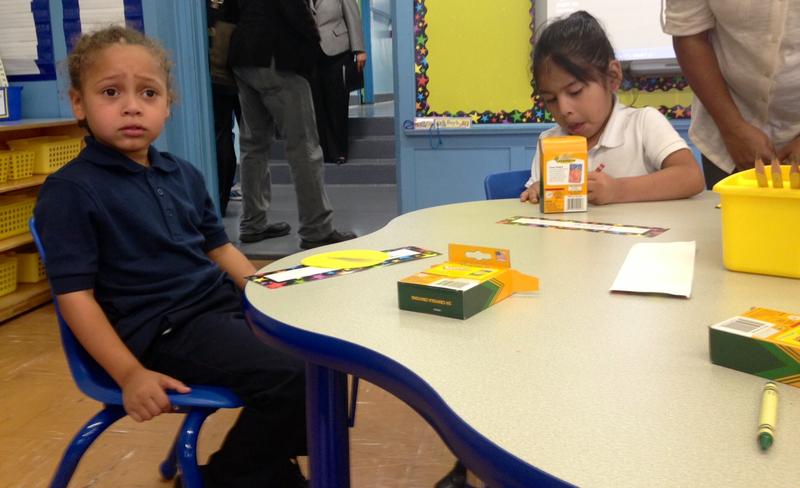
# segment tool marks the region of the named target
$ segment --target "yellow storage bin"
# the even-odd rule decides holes
[[[730,270],[796,278],[800,278],[800,205],[800,189],[790,189],[789,184],[789,165],[783,165],[782,170],[783,188],[773,188],[769,166],[766,171],[769,182],[769,188],[758,187],[754,169],[733,174],[716,184],[713,189],[720,194],[721,201],[723,258],[725,267]]]
[[[67,136],[43,136],[31,138],[12,140],[8,141],[8,145],[13,149],[18,150],[31,150],[35,153],[33,164],[33,174],[49,174],[55,171],[77,156],[81,148],[81,139]]]
[[[12,151],[4,150],[0,150],[0,183],[7,181],[11,164],[12,158]]]
[[[15,291],[17,287],[17,259],[13,256],[0,256],[0,297],[11,293]]]
[[[35,197],[26,195],[12,195],[6,196],[4,195],[0,197],[0,239],[2,239],[27,232],[28,228],[28,221],[33,214],[33,211],[36,201]]]
[[[39,253],[32,249],[25,249],[14,253],[17,259],[17,281],[21,283],[36,283],[46,278],[45,267],[40,257]]]
[[[4,182],[7,180],[17,180],[33,176],[34,161],[35,153],[30,150],[0,150],[0,182]]]

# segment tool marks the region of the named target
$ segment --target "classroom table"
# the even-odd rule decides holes
[[[548,215],[548,218],[669,228],[653,238],[606,233],[498,224],[501,219],[517,216],[541,216],[537,206],[512,200],[477,201],[424,209],[399,216],[377,232],[347,242],[286,257],[269,265],[264,271],[295,267],[305,255],[336,249],[389,249],[411,245],[442,252],[442,256],[272,290],[250,282],[245,289],[245,314],[256,332],[273,346],[302,356],[308,363],[308,404],[311,487],[349,486],[346,414],[346,373],[353,373],[391,392],[419,412],[466,465],[492,487],[577,486],[591,487],[658,486],[788,487],[800,484],[796,453],[800,452],[800,390],[781,383],[775,444],[766,452],[760,452],[756,439],[761,392],[765,379],[711,364],[708,353],[708,326],[758,306],[792,312],[800,310],[800,280],[727,271],[722,263],[719,196],[708,191],[693,198],[679,201],[590,206],[588,213]],[[512,268],[541,278],[539,293],[512,296],[464,321],[398,309],[397,280],[446,260],[448,242],[510,248]],[[617,293],[608,291],[632,244],[642,242],[697,241],[692,298]]]

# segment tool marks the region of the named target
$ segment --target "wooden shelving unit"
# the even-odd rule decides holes
[[[83,136],[83,130],[77,126],[77,122],[73,119],[24,119],[17,121],[0,123],[0,148],[5,147],[5,142],[14,139],[52,135],[60,135]],[[0,297],[0,322],[4,321],[51,300],[48,281],[44,280],[33,284],[19,283],[13,293]],[[35,193],[45,180],[48,175],[35,175],[31,177],[18,180],[10,180],[0,183],[0,194],[26,190]],[[0,240],[0,252],[12,251],[33,242],[31,234],[27,232]]]

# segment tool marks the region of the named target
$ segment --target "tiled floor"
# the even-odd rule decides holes
[[[379,229],[397,215],[397,194],[395,185],[328,185],[326,189],[334,210],[334,227],[339,230],[351,230],[360,236]],[[224,223],[230,239],[251,259],[276,259],[300,251],[297,232],[298,224],[298,214],[295,194],[293,185],[274,185],[272,205],[268,215],[269,222],[286,221],[292,226],[292,232],[286,236],[248,244],[238,243],[239,227],[239,218],[241,214],[241,203],[236,201],[229,203]]]

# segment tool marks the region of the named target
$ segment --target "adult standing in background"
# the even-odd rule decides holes
[[[228,65],[228,56],[230,37],[235,27],[235,23],[238,16],[236,0],[206,0],[209,36],[209,64],[212,87],[212,97],[217,161],[219,202],[221,215],[225,216],[236,171],[237,159],[234,145],[233,120],[241,121],[241,112],[236,84],[231,70]]]
[[[775,156],[782,162],[793,155],[800,155],[800,98],[796,95],[800,89],[800,2],[780,0],[666,0],[664,32],[672,35],[676,55],[683,72],[694,92],[690,137],[702,154],[706,184],[709,189],[718,181],[736,171],[752,168],[757,156],[769,161]]]
[[[347,66],[354,63],[358,72],[362,72],[368,57],[364,48],[364,39],[359,7],[356,0],[309,0],[320,34],[320,46],[323,52],[318,62],[316,75],[312,82],[312,87],[318,132],[325,161],[332,161],[338,164],[346,163],[348,152],[348,117],[349,95],[346,78]]]
[[[299,213],[300,248],[307,249],[355,238],[354,233],[334,231],[332,224],[332,209],[325,190],[322,151],[319,144],[310,87],[307,79],[312,76],[318,58],[320,37],[307,0],[238,0],[240,18],[232,37],[228,61],[233,69],[238,88],[243,117],[240,141],[241,156],[240,175],[242,190],[243,212],[240,223],[240,241],[253,242],[289,234],[290,228],[286,222],[267,223],[267,214],[271,201],[271,181],[268,163],[270,148],[277,127],[285,141],[285,150],[294,183]]]

